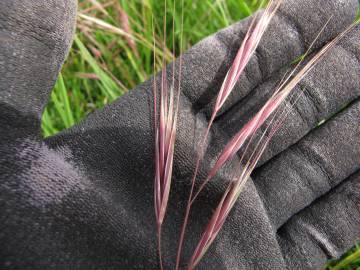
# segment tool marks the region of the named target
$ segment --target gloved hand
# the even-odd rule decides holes
[[[69,47],[74,28],[76,4],[74,0],[1,0],[0,5],[0,263],[1,269],[158,269],[153,201],[154,155],[154,131],[152,117],[152,81],[146,82],[103,109],[92,114],[78,125],[54,137],[41,139],[40,122],[42,111]],[[304,92],[279,132],[272,141],[253,177],[246,186],[217,239],[199,265],[199,269],[319,269],[328,259],[337,257],[360,239],[360,81],[359,48],[360,28],[356,27],[295,90]],[[292,61],[305,52],[329,17],[333,15],[331,22],[316,44],[316,50],[342,31],[357,16],[358,0],[288,0],[282,5],[249,65],[215,122],[209,138],[208,151],[200,175],[204,176],[206,170],[227,141],[260,107],[271,93]],[[180,227],[188,194],[197,146],[195,137],[204,132],[216,94],[249,25],[248,18],[203,40],[184,54],[181,103],[171,199],[163,231],[163,250],[166,269],[173,269]],[[194,205],[185,239],[184,262],[188,260],[203,229],[232,174],[224,170],[207,186]],[[318,122],[328,120],[318,128]]]

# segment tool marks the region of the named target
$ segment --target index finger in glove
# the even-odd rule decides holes
[[[35,119],[34,123],[38,128],[40,134],[40,122],[42,111],[48,100],[49,95],[57,77],[58,73],[70,47],[75,25],[76,5],[76,0],[57,0],[43,1],[21,0],[1,0],[0,5],[0,115],[10,123],[15,124],[9,111],[16,111],[21,117],[30,116]]]
[[[360,97],[360,79],[358,75],[360,72],[359,55],[360,51],[357,45],[360,37],[360,25],[357,25],[350,33],[334,47],[329,52],[321,62],[292,90],[293,98],[286,101],[290,111],[282,126],[272,139],[265,152],[261,160],[260,164],[262,164],[283,151],[290,146],[294,144],[316,127],[320,122],[328,119],[341,110],[348,104]],[[239,102],[217,119],[217,123],[230,137],[234,134],[238,132],[240,126],[244,125],[263,105],[276,89],[276,85],[281,79],[284,72],[280,72],[254,89],[245,99]],[[260,130],[264,131],[268,125],[264,125]],[[286,69],[290,72],[294,67]]]
[[[316,1],[312,0],[299,1],[289,0],[283,2],[260,43],[254,56],[241,77],[224,106],[222,112],[227,110],[244,97],[263,81],[281,68],[287,65],[306,52],[308,48],[327,21],[331,18],[330,22],[314,47],[318,48],[329,41],[346,28],[356,16],[358,2],[354,0],[349,1],[329,0]],[[212,103],[230,66],[251,22],[250,18],[233,25],[204,40],[192,48],[182,57],[185,64],[182,83],[184,93],[197,110],[205,109],[207,116],[209,117],[213,107]]]

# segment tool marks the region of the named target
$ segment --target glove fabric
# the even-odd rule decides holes
[[[158,269],[153,201],[154,155],[154,138],[152,98],[152,79],[139,86],[103,109],[93,113],[79,124],[51,138],[42,139],[40,129],[41,115],[62,64],[70,47],[75,24],[76,0],[1,0],[0,6],[0,269]],[[221,232],[197,269],[320,269],[328,259],[336,258],[360,239],[360,46],[360,27],[356,26],[293,91],[304,92],[270,145],[234,207]],[[344,30],[358,14],[358,0],[286,0],[275,16],[259,47],[216,120],[209,137],[208,149],[199,179],[204,176],[224,145],[268,99],[293,60],[305,52],[329,17],[334,16],[314,47],[314,52]],[[245,19],[201,41],[183,55],[182,88],[174,165],[174,176],[168,211],[163,230],[163,251],[165,269],[174,269],[177,245],[197,149],[197,140],[206,127],[216,95],[252,19]],[[183,268],[191,255],[203,229],[232,175],[231,171],[223,170],[208,185],[194,205],[185,240]]]

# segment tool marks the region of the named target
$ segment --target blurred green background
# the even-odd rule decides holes
[[[77,35],[71,52],[63,68],[62,73],[51,96],[51,100],[44,113],[42,127],[44,135],[49,136],[78,122],[86,115],[97,108],[100,108],[147,79],[154,73],[153,62],[153,35],[152,18],[154,18],[155,34],[157,57],[156,62],[157,70],[161,68],[163,30],[164,0],[81,0],[79,4]],[[259,8],[261,0],[204,0],[198,1],[184,0],[184,10],[185,16],[184,23],[183,46],[185,50],[203,38],[241,19],[250,15]],[[179,56],[181,24],[181,0],[176,1],[175,14],[173,0],[168,0],[167,7],[167,25],[168,29],[167,40],[167,47],[164,53],[167,61],[171,61],[175,56]],[[172,18],[175,15],[175,31],[172,31]],[[174,34],[175,54],[173,50],[173,32]]]
[[[70,127],[78,122],[95,109],[102,107],[149,78],[154,72],[153,63],[153,45],[154,39],[157,56],[155,63],[157,72],[161,68],[162,56],[169,62],[180,54],[181,19],[182,1],[177,0],[175,7],[172,0],[167,2],[167,26],[169,30],[167,36],[167,45],[164,51],[162,47],[163,34],[164,0],[80,0],[76,34],[73,46],[56,84],[49,103],[44,112],[42,124],[43,133],[45,137],[53,135],[62,130]],[[237,21],[250,15],[260,7],[260,0],[183,0],[184,16],[183,50],[187,49],[203,38]],[[339,260],[330,262],[324,269],[340,270],[344,269],[360,270],[360,245],[356,245]],[[175,28],[172,32],[172,18],[175,18]],[[154,24],[155,40],[152,34]]]

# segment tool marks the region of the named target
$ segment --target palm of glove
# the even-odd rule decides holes
[[[68,48],[73,27],[75,4],[71,1],[47,1],[41,4],[30,1],[5,1],[0,4],[0,75],[0,126],[0,200],[1,220],[0,241],[5,244],[0,253],[0,266],[11,269],[158,269],[153,208],[153,159],[152,82],[147,82],[107,107],[91,115],[78,126],[45,141],[40,138],[39,121],[50,90]],[[360,112],[359,48],[358,43],[360,34],[358,26],[299,86],[304,92],[282,128],[272,141],[262,161],[244,190],[217,240],[200,265],[201,269],[319,269],[328,258],[336,257],[360,239],[360,184],[359,166],[360,162],[359,122]],[[211,164],[225,143],[260,107],[279,81],[289,63],[303,53],[332,13],[334,18],[317,44],[317,49],[345,28],[357,12],[357,1],[300,1],[290,0],[285,2],[248,67],[222,112],[218,116],[211,134],[204,164]],[[183,55],[184,62],[179,130],[176,148],[174,184],[163,236],[166,268],[173,267],[179,231],[193,167],[197,136],[203,132],[211,110],[212,102],[250,21],[246,20],[205,39]],[[212,181],[194,206],[186,239],[185,258],[189,255],[231,174],[224,171]],[[315,128],[322,119],[330,119],[321,126]]]

